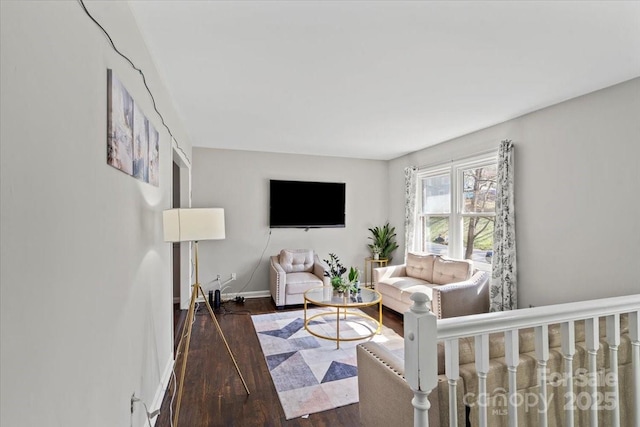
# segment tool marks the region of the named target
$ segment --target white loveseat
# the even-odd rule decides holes
[[[408,252],[405,264],[378,268],[374,269],[373,275],[375,287],[382,295],[382,304],[387,307],[399,313],[407,312],[412,303],[410,296],[415,292],[422,292],[428,295],[431,300],[431,310],[439,318],[444,318],[489,312],[489,273],[473,269],[473,263],[469,260],[453,260],[439,255],[414,253]]]

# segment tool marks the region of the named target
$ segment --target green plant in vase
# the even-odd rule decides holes
[[[373,259],[377,260],[380,258],[381,248],[376,244],[375,244],[371,246],[371,250]]]
[[[324,275],[329,278],[332,286],[335,290],[339,291],[344,288],[344,284],[345,280],[342,276],[347,270],[341,263],[339,258],[336,254],[330,253],[328,261],[325,258],[324,262],[328,265],[329,269],[324,271]]]
[[[358,290],[359,286],[359,280],[360,274],[359,270],[351,266],[348,275],[348,279],[351,286],[351,290],[356,291]]]
[[[375,258],[374,248],[377,247],[379,250],[379,258],[388,259],[390,262],[392,258],[392,252],[396,250],[398,246],[395,240],[396,236],[395,227],[391,227],[388,222],[384,226],[371,228],[367,229],[373,234],[368,238],[373,241],[368,246]]]

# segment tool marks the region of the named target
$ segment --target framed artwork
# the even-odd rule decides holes
[[[107,141],[107,163],[112,166],[130,175],[133,173],[133,131],[134,101],[120,81],[113,75],[112,70],[108,70],[108,77],[107,86],[108,90],[107,105],[108,114],[107,121],[108,134]]]
[[[155,186],[159,186],[159,133],[149,121],[148,123],[149,145],[149,183]]]
[[[135,106],[134,111],[133,144],[133,176],[141,181],[148,182],[149,159],[148,150],[149,152],[148,133],[148,121],[136,104]]]
[[[122,83],[114,74],[112,70],[107,69],[107,163],[112,166],[144,182],[159,186],[159,134],[140,109]]]

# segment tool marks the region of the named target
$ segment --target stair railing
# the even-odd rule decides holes
[[[473,337],[475,341],[475,361],[478,380],[479,427],[487,427],[487,396],[486,381],[489,370],[489,333],[505,333],[505,360],[508,370],[508,422],[510,427],[517,427],[518,400],[516,394],[516,371],[520,359],[519,348],[519,329],[534,328],[536,357],[538,365],[538,380],[540,396],[538,400],[539,422],[541,427],[547,427],[547,362],[549,358],[548,326],[552,324],[560,324],[561,338],[561,350],[564,360],[564,376],[567,387],[565,395],[566,399],[576,398],[573,394],[573,357],[575,353],[575,321],[585,320],[585,339],[588,363],[588,387],[590,398],[590,427],[598,427],[598,380],[596,357],[600,344],[599,318],[604,317],[606,321],[606,341],[609,347],[610,373],[606,381],[611,391],[608,397],[612,402],[610,413],[610,426],[620,427],[620,414],[618,376],[618,346],[620,342],[620,315],[628,312],[632,362],[632,403],[631,426],[640,427],[640,294],[587,301],[569,303],[437,320],[428,307],[429,298],[424,293],[414,293],[411,298],[414,302],[409,311],[405,313],[405,378],[414,392],[414,427],[428,427],[429,394],[437,385],[438,378],[437,341],[444,341],[445,373],[449,388],[450,427],[457,427],[457,383],[459,376],[458,338]],[[567,427],[576,427],[574,404],[566,404],[564,420]]]

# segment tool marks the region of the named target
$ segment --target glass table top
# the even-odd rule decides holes
[[[330,285],[325,287],[319,287],[311,289],[304,293],[305,300],[313,304],[326,306],[339,307],[346,307],[369,306],[381,301],[381,294],[374,290],[366,288],[360,288],[359,292],[348,294],[349,293],[339,294],[336,293]]]

